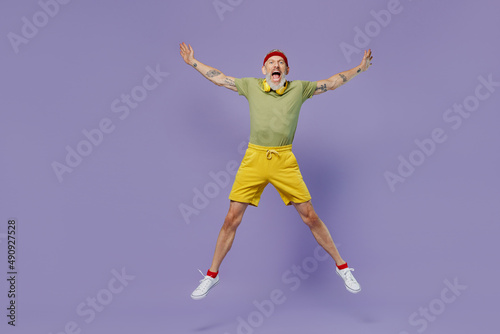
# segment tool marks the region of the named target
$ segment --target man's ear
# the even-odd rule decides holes
[[[288,75],[290,70],[290,69],[287,65],[286,75]]]
[[[262,66],[262,72],[265,76],[267,73],[265,69],[265,66]]]

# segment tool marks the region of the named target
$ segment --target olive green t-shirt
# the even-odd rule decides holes
[[[262,146],[283,146],[292,144],[297,126],[300,110],[303,103],[314,94],[317,84],[316,82],[304,81],[296,80],[288,82],[288,86],[283,95],[279,95],[275,91],[265,92],[262,88],[263,79],[251,78],[236,78],[235,83],[239,94],[245,96],[249,102],[251,130],[250,131],[250,143]]]

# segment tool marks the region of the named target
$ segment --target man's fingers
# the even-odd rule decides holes
[[[180,43],[180,54],[184,59],[187,63],[187,59],[191,57],[194,53],[192,48],[190,44],[188,45],[187,46],[185,42],[181,42],[183,43]]]
[[[373,58],[371,49],[367,49],[369,50],[365,50],[364,59],[366,68],[367,68],[373,64],[371,62]]]
[[[180,47],[183,52],[186,52],[188,49],[187,44],[186,46],[185,42],[184,42],[180,44]]]
[[[180,52],[182,56],[182,57],[186,57],[188,54],[193,53],[192,49],[190,50],[187,45],[183,42],[184,43],[180,44]]]

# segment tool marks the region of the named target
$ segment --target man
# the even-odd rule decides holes
[[[372,58],[371,50],[366,51],[359,66],[337,74],[327,79],[315,82],[303,81],[287,81],[286,76],[289,72],[288,59],[282,50],[274,49],[265,56],[262,69],[265,79],[249,78],[238,79],[224,74],[218,70],[202,63],[194,58],[194,49],[183,42],[180,46],[180,53],[186,63],[194,68],[210,81],[245,96],[249,103],[251,128],[249,144],[238,171],[229,197],[230,203],[228,212],[218,237],[211,266],[206,275],[201,272],[204,277],[191,296],[194,300],[203,299],[219,281],[219,267],[232,245],[236,231],[248,205],[258,206],[261,194],[268,183],[273,184],[286,205],[293,205],[304,222],[310,229],[316,240],[335,261],[337,274],[343,279],[347,290],[357,294],[362,288],[352,274],[353,269],[349,267],[340,255],[326,226],[315,212],[311,202],[311,197],[303,180],[296,160],[291,150],[301,105],[310,97],[338,88],[370,67]]]

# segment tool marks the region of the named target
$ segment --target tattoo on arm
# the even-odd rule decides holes
[[[360,67],[357,71],[357,73],[360,73],[361,72],[361,68]]]
[[[211,70],[206,73],[206,74],[208,78],[214,77],[219,75],[222,73],[217,70]]]
[[[227,78],[225,78],[225,83],[230,86],[235,86],[235,84],[234,80]]]
[[[321,92],[326,92],[327,90],[326,84],[323,84],[319,86],[316,88],[316,91],[321,90]]]
[[[342,79],[344,83],[347,82],[347,79],[345,75],[341,74],[338,75],[342,78]]]
[[[197,63],[194,63],[193,66],[195,69],[197,67]]]

